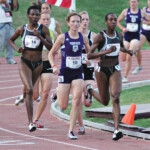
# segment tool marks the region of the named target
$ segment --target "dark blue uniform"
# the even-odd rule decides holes
[[[83,71],[82,64],[82,49],[84,45],[83,37],[81,33],[79,31],[79,38],[77,39],[71,39],[67,31],[65,34],[65,39],[64,43],[61,47],[61,64],[60,73],[58,78],[58,82],[61,83],[71,83],[73,79],[74,80],[79,79],[83,79],[82,75]]]
[[[128,8],[127,13],[125,20],[125,24],[126,22],[125,26],[128,30],[129,31],[125,33],[124,36],[124,40],[129,42],[134,39],[140,40],[140,34],[141,22],[142,18],[141,11],[142,10],[138,9],[138,13],[136,14],[132,14],[130,10],[130,8]]]

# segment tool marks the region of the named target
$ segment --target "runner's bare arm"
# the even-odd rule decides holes
[[[116,47],[115,46],[111,46],[108,50],[104,51],[94,52],[98,47],[98,46],[103,40],[103,38],[101,34],[100,33],[95,36],[93,44],[90,48],[90,50],[87,56],[88,59],[94,59],[106,54],[110,53],[116,50]]]
[[[15,43],[15,41],[18,37],[22,35],[24,28],[23,30],[23,26],[19,26],[21,27],[18,27],[14,34],[10,37],[9,42],[12,47],[18,52],[21,53],[24,49],[22,47],[18,47]]]

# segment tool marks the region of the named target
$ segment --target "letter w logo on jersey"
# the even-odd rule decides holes
[[[73,50],[72,48],[73,52],[77,52],[79,49],[78,50],[78,45],[73,45]]]

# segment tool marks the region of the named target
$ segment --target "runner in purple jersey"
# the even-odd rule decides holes
[[[145,18],[144,17],[142,28],[141,30],[140,41],[139,49],[137,53],[137,57],[138,67],[136,67],[134,71],[131,73],[135,75],[138,74],[139,71],[142,70],[142,56],[141,51],[142,47],[145,43],[147,40],[150,44],[150,22],[147,22]],[[148,7],[144,7],[143,10],[149,17],[150,19],[150,0],[146,1],[148,2]]]
[[[72,92],[72,106],[70,114],[70,125],[68,134],[68,138],[71,139],[77,139],[77,136],[75,136],[74,132],[73,132],[77,118],[79,113],[83,88],[83,79],[82,75],[83,71],[82,64],[82,50],[85,44],[86,53],[89,49],[89,45],[87,37],[82,36],[82,34],[78,31],[81,21],[81,16],[77,13],[71,13],[66,17],[68,28],[69,26],[69,31],[63,34],[59,35],[50,52],[49,53],[48,57],[53,69],[53,73],[57,75],[58,74],[59,74],[58,79],[58,94],[57,92],[58,98],[58,104],[61,109],[64,110],[67,108],[68,104],[70,89]],[[60,48],[61,48],[61,66],[60,70],[58,70],[54,62],[54,56],[53,58],[54,53]]]
[[[138,0],[131,0],[129,1],[130,5],[130,8],[124,9],[118,18],[117,24],[120,29],[124,32],[124,44],[126,48],[132,50],[136,56],[136,54],[139,46],[140,40],[140,32],[141,22],[144,16],[147,20],[148,18],[148,17],[146,13],[142,10],[138,8],[139,2]],[[128,82],[128,79],[127,79],[129,72],[131,68],[132,62],[132,57],[130,55],[123,53],[122,54],[122,61],[126,61],[125,70],[125,74],[123,79],[122,82]],[[120,22],[124,19],[125,17],[125,27],[122,26]]]

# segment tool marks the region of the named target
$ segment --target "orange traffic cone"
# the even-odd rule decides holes
[[[121,122],[129,125],[133,125],[135,116],[136,104],[132,104],[125,116],[123,118]]]

